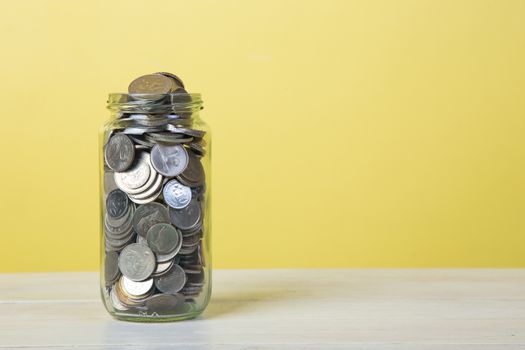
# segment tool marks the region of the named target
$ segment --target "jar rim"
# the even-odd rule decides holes
[[[191,112],[201,110],[203,102],[200,93],[182,93],[160,94],[146,94],[108,93],[107,108],[111,111],[117,112],[138,113],[160,113],[183,112]]]

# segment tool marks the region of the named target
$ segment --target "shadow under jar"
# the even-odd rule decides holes
[[[101,295],[106,308],[113,317],[121,320],[151,322],[172,321],[192,318],[200,314],[208,304],[211,291],[210,230],[210,135],[208,126],[198,117],[203,103],[199,94],[178,93],[164,94],[109,94],[108,105],[112,115],[101,131],[100,147],[101,253]]]

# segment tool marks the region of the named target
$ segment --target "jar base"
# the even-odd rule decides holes
[[[204,311],[195,311],[193,312],[187,313],[179,315],[160,315],[154,312],[152,313],[143,312],[138,314],[120,313],[111,313],[111,316],[115,319],[121,321],[131,322],[154,323],[174,322],[179,321],[187,320],[195,318],[200,315]]]

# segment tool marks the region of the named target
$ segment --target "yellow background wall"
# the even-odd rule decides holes
[[[213,218],[214,267],[226,268],[243,267],[525,267],[525,1],[343,1],[47,1],[2,1],[0,7],[1,85],[0,185],[1,271],[85,270],[98,268],[98,129],[106,117],[106,93],[124,91],[135,76],[161,70],[179,73],[191,91],[202,93],[206,104],[202,115],[214,129]]]

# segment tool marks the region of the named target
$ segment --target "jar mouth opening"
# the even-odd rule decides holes
[[[161,113],[184,112],[192,112],[202,110],[202,103],[201,94],[197,93],[182,93],[160,94],[140,94],[118,93],[111,93],[108,95],[107,106],[108,109],[115,112],[134,113]]]

